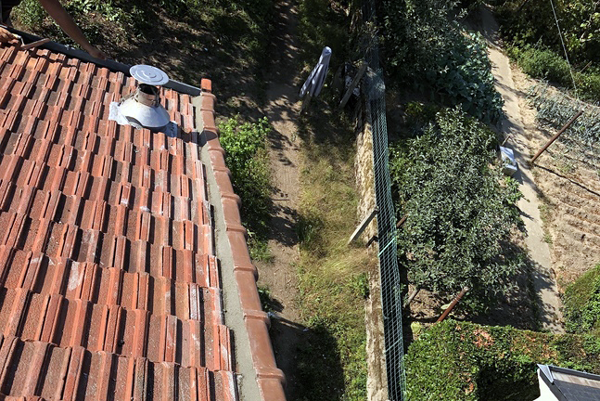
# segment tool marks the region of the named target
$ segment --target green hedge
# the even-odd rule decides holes
[[[587,272],[576,281],[567,287],[564,296],[564,312],[565,322],[567,330],[574,333],[589,334],[600,336],[600,264]]]
[[[471,323],[448,320],[432,327],[411,344],[405,359],[406,369],[408,400],[422,401],[431,400],[473,401],[478,400],[494,401],[507,400],[534,400],[538,395],[538,381],[536,375],[537,363],[549,364],[596,373],[600,373],[600,342],[596,337],[567,334],[559,335],[520,330],[510,327],[499,327],[483,326]]]
[[[503,36],[508,40],[517,42],[522,45],[526,44],[535,45],[539,43],[559,54],[563,55],[563,49],[555,21],[550,2],[546,0],[530,0],[526,2],[522,0],[493,0],[498,18],[501,24]],[[596,62],[600,61],[600,8],[598,2],[586,0],[553,0],[566,47],[570,58],[576,65],[583,66],[590,60]]]

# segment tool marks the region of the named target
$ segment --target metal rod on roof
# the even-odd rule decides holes
[[[469,288],[465,286],[452,302],[449,306],[438,319],[437,322],[442,322],[449,314],[462,298],[469,290]]]
[[[584,108],[575,115],[552,137],[536,154],[531,160],[530,162],[533,166],[534,163],[541,154],[553,143],[580,117],[584,113]]]

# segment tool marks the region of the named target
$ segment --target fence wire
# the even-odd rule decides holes
[[[363,7],[363,16],[367,34],[363,41],[364,54],[370,68],[365,79],[364,91],[370,112],[366,114],[372,129],[376,203],[379,210],[377,217],[379,254],[378,252],[381,280],[381,294],[384,328],[388,397],[390,401],[403,401],[405,388],[404,353],[402,317],[402,302],[400,273],[397,256],[396,220],[392,197],[389,164],[389,152],[386,116],[385,87],[382,71],[379,62],[379,53],[375,0],[366,0]]]

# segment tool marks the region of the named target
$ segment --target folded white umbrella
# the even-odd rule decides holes
[[[325,46],[323,50],[319,60],[317,64],[311,72],[308,78],[302,87],[300,92],[300,96],[304,97],[308,91],[314,97],[318,96],[324,84],[327,74],[332,51],[329,47]]]

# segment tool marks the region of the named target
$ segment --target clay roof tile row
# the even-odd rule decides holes
[[[204,166],[199,157],[199,136],[194,127],[194,111],[190,96],[162,88],[161,101],[180,128],[177,138],[117,124],[109,119],[109,105],[135,89],[135,81],[121,73],[46,50],[23,51],[11,46],[0,48],[0,396],[54,399],[151,399],[237,400],[230,333],[223,320],[219,266],[215,253]]]

